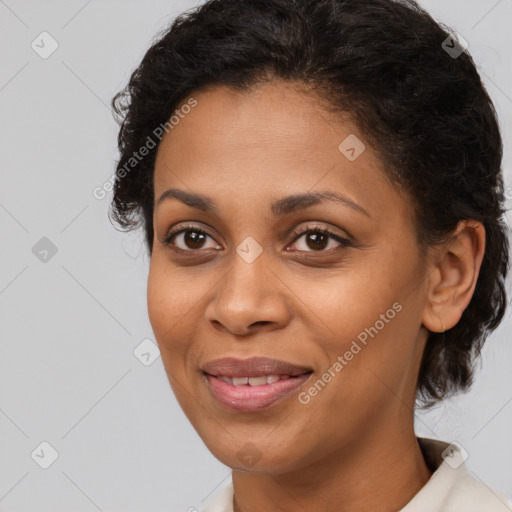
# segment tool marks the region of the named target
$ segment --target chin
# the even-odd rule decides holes
[[[226,432],[224,436],[211,435],[212,430],[208,430],[209,434],[202,435],[198,432],[209,451],[223,464],[235,470],[253,473],[283,474],[297,469],[306,464],[297,452],[297,442],[291,441],[288,437],[288,444],[285,439],[270,436],[265,441],[264,434],[261,439],[255,436],[231,436]]]

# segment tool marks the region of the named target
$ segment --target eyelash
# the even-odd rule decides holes
[[[340,243],[340,247],[334,249],[335,250],[347,247],[352,245],[348,239],[342,237],[335,232],[325,227],[313,227],[307,226],[299,230],[294,230],[293,233],[294,237],[291,243],[295,242],[303,235],[309,233],[318,233],[327,235]],[[207,232],[192,225],[186,225],[175,231],[171,231],[166,237],[163,242],[164,245],[171,247],[173,239],[180,234],[188,231],[192,231],[213,238]],[[202,249],[190,249],[186,250],[177,248],[176,249],[182,252],[192,253],[200,251]],[[328,253],[333,250],[333,248],[329,250],[315,251],[296,251],[294,252]]]

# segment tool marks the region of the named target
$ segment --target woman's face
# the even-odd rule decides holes
[[[426,301],[426,271],[416,243],[410,200],[385,178],[380,160],[354,124],[334,119],[324,112],[315,99],[280,81],[243,94],[220,86],[193,95],[197,103],[160,142],[155,167],[154,242],[148,281],[148,307],[150,320],[172,388],[187,417],[212,453],[227,466],[252,471],[285,472],[309,465],[361,441],[403,432],[411,423],[416,379],[427,332],[421,325]],[[251,364],[241,367],[241,363],[257,356],[282,361],[298,367]],[[333,194],[314,201],[283,200],[291,195]],[[216,366],[208,363],[224,358],[240,359]],[[158,201],[170,188],[188,195],[188,199],[175,192]],[[168,234],[186,229],[165,244]],[[206,203],[189,199],[199,195]]]

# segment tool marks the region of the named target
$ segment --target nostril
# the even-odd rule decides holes
[[[257,321],[259,322],[255,322],[250,326],[261,325],[266,325],[270,323],[269,321]]]

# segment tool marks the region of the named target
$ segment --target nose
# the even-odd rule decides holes
[[[256,260],[249,262],[243,259],[238,253],[234,254],[231,266],[226,271],[223,278],[218,284],[215,293],[205,309],[205,318],[216,330],[228,332],[234,335],[242,336],[261,331],[269,331],[281,328],[290,321],[290,304],[286,286],[271,265],[264,251]]]

